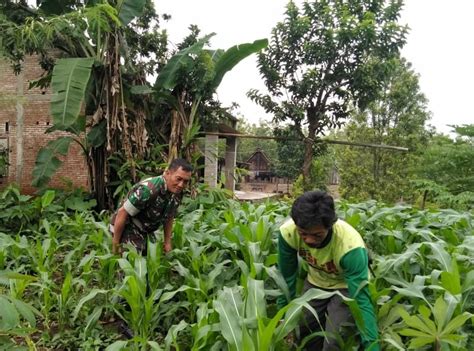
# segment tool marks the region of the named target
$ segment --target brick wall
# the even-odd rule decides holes
[[[38,151],[51,140],[68,133],[57,132],[45,134],[46,130],[51,127],[52,119],[50,115],[50,102],[51,94],[49,90],[43,91],[39,88],[28,89],[29,81],[39,78],[43,72],[37,62],[37,57],[33,56],[25,58],[22,74],[15,76],[8,62],[0,60],[0,80],[2,84],[0,88],[0,143],[7,143],[9,151],[9,162],[8,177],[0,180],[0,188],[9,183],[18,183],[24,193],[33,193],[36,189],[31,186],[32,172]],[[79,145],[72,143],[68,155],[62,159],[63,164],[50,183],[50,187],[64,187],[64,179],[70,180],[74,185],[89,188],[89,182],[85,158]]]

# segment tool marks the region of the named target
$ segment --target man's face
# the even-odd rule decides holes
[[[164,172],[164,176],[166,183],[168,191],[175,194],[179,194],[185,189],[188,184],[191,177],[191,172],[184,171],[180,166],[177,170],[167,170]]]
[[[316,248],[320,246],[326,237],[328,233],[328,229],[321,225],[317,225],[306,229],[301,228],[297,226],[298,233],[302,239],[308,247]]]

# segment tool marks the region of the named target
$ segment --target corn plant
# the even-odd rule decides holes
[[[463,326],[467,321],[474,316],[473,314],[466,312],[456,315],[455,312],[457,301],[451,295],[439,296],[434,305],[428,307],[424,305],[419,306],[416,315],[411,315],[403,309],[398,310],[406,325],[406,328],[402,329],[399,333],[404,336],[408,336],[412,338],[409,344],[409,349],[418,349],[428,344],[432,344],[435,351],[442,350],[443,345],[450,345],[460,348],[462,345],[462,341],[466,339],[467,335],[463,335],[459,333],[459,328]]]
[[[285,338],[298,327],[300,316],[303,308],[309,309],[319,321],[316,311],[307,303],[312,299],[326,299],[337,293],[346,301],[354,311],[355,318],[362,324],[361,313],[357,308],[355,302],[341,295],[337,292],[329,292],[316,289],[311,289],[300,297],[293,300],[271,317],[267,315],[267,305],[265,297],[264,281],[249,278],[247,287],[224,288],[213,303],[215,309],[219,315],[219,323],[222,336],[226,340],[229,350],[280,350],[288,347]]]
[[[35,331],[36,331],[36,317],[42,315],[34,307],[11,295],[3,292],[1,286],[12,286],[12,281],[17,281],[21,280],[29,282],[35,279],[33,277],[9,271],[0,271],[0,304],[2,307],[0,310],[0,343],[5,349],[10,348],[15,348],[15,344],[11,340],[12,337],[24,339],[26,343],[32,345],[33,343],[29,335]]]

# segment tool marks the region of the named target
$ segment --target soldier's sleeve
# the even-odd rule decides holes
[[[150,198],[151,193],[149,187],[144,184],[138,184],[133,191],[131,191],[128,197],[123,206],[124,208],[130,216],[134,216],[138,214],[142,210],[146,207],[147,203]]]

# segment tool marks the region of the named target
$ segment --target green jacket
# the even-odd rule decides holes
[[[333,225],[330,241],[322,248],[316,249],[308,247],[300,237],[293,221],[289,220],[280,227],[278,266],[287,283],[292,299],[296,294],[296,283],[298,271],[298,255],[308,263],[308,279],[311,284],[326,290],[348,288],[349,296],[357,302],[362,312],[365,329],[360,331],[365,349],[373,351],[381,349],[377,342],[378,336],[378,328],[374,310],[366,282],[369,278],[368,267],[368,255],[363,241],[358,232],[346,222],[339,220]],[[287,302],[283,296],[278,301],[279,307],[284,306]]]

